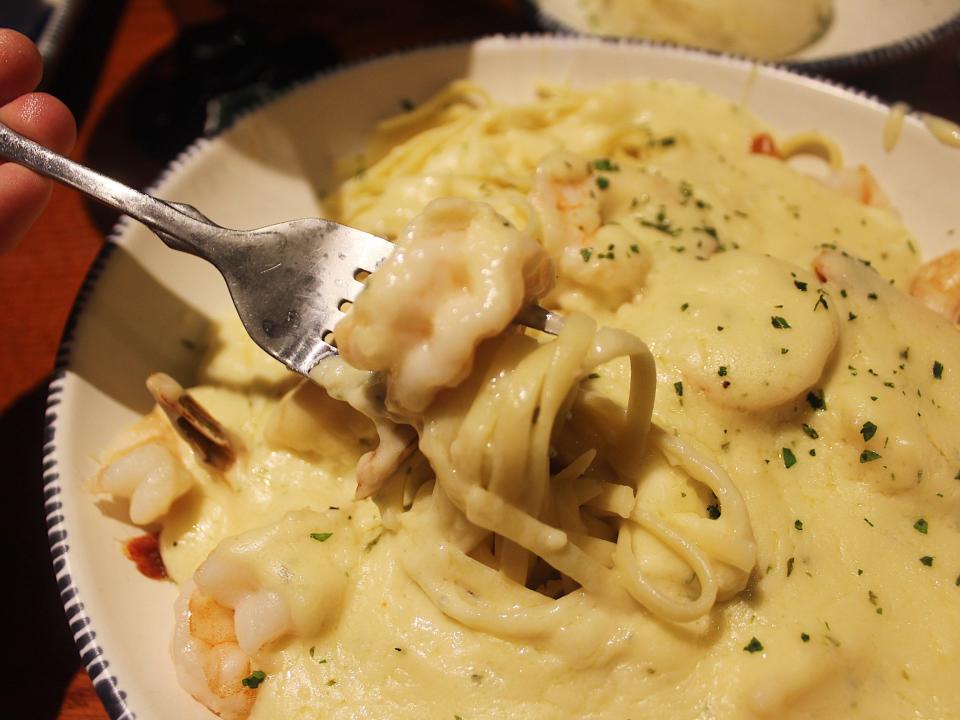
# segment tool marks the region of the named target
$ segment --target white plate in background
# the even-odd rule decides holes
[[[952,32],[960,32],[960,0],[834,0],[834,18],[826,33],[816,41],[780,62],[815,70],[831,70],[849,68],[864,68],[896,60],[919,51]],[[555,31],[593,34],[579,0],[529,0],[544,27]]]

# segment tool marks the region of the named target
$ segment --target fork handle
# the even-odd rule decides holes
[[[69,159],[21,135],[0,122],[0,158],[11,161],[79,191],[141,222],[155,232],[169,247],[208,258],[208,252],[225,233],[225,229],[183,213],[165,202],[103,175]]]

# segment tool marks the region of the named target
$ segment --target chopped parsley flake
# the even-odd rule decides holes
[[[313,539],[319,542],[324,542],[332,536],[333,532],[325,532],[321,533],[311,533],[310,536]]]
[[[262,682],[266,679],[266,674],[261,670],[257,670],[241,680],[242,686],[253,689],[257,689]]]
[[[781,347],[780,350],[780,354],[783,355],[787,354],[789,351],[789,349],[785,347]]]
[[[584,262],[589,262],[592,256],[592,248],[583,248],[580,250],[580,254]]]
[[[596,183],[599,189],[604,190],[608,188],[610,183],[609,179],[603,176],[598,176],[596,179]]]
[[[721,517],[721,511],[719,505],[713,504],[706,507],[709,518],[715,520]]]
[[[864,450],[860,455],[860,463],[862,464],[880,459],[881,456],[877,453],[873,451],[869,450]]]
[[[680,381],[674,383],[674,388],[677,396],[682,397],[683,395],[683,383]]]
[[[597,170],[611,172],[619,171],[619,165],[618,165],[607,158],[601,158],[593,161],[593,167]]]
[[[803,530],[803,522],[798,519],[794,521],[794,526],[796,530],[801,531]]]
[[[812,427],[805,423],[802,426],[803,431],[806,435],[812,439],[818,439],[819,435],[817,431]]]
[[[761,642],[754,636],[747,645],[743,647],[743,650],[750,653],[754,653],[758,652],[763,651],[764,648]]]
[[[825,397],[822,391],[811,391],[807,393],[806,399],[811,408],[815,410],[821,410],[826,409]]]
[[[933,374],[933,377],[938,380],[942,378],[943,369],[943,365],[938,361],[934,361],[932,370]]]
[[[877,294],[873,292],[869,293],[868,293],[867,297],[872,300],[877,300],[878,298]]]
[[[720,366],[718,370],[718,375],[722,377],[726,376],[727,374],[727,367],[725,366]]]
[[[809,642],[810,638],[809,634],[805,632],[802,632],[800,636],[802,641],[806,643],[807,642]]]
[[[808,284],[805,282],[797,280],[794,280],[794,284],[796,288],[803,292],[807,292]]]
[[[642,226],[651,228],[671,236],[677,236],[682,232],[682,228],[675,228],[666,220],[665,215],[662,210],[657,215],[656,222],[641,218],[636,219]],[[686,248],[682,246],[670,246],[676,252],[683,252]]]
[[[932,567],[934,561],[934,557],[930,556],[924,556],[920,558],[920,562],[924,565],[928,567]]]
[[[771,316],[771,323],[774,328],[779,329],[790,329],[791,327],[788,321],[784,318],[780,316]]]
[[[916,531],[922,534],[928,534],[928,528],[929,530],[928,522],[924,518],[920,518],[915,522],[913,526]]]
[[[785,468],[789,469],[796,464],[797,460],[792,450],[788,448],[782,448],[782,455]]]
[[[860,432],[864,439],[864,441],[868,441],[873,438],[877,431],[877,427],[872,421],[867,421],[861,428]]]
[[[793,570],[795,561],[795,557],[790,557],[787,561],[786,577],[791,577]]]
[[[852,321],[856,319],[857,319],[858,316],[852,312],[848,312],[848,321]]]
[[[686,311],[689,307],[689,303],[685,302],[680,306],[681,311]]]

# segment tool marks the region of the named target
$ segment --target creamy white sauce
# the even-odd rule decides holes
[[[543,301],[568,316],[578,311],[644,339],[656,361],[655,423],[722,467],[743,499],[757,558],[744,590],[730,566],[720,571],[720,600],[696,621],[673,623],[635,603],[581,590],[555,606],[557,619],[513,632],[482,631],[456,620],[414,577],[421,568],[458,570],[422,513],[402,511],[402,499],[354,500],[357,462],[376,439],[371,422],[309,384],[289,392],[291,377],[260,364],[252,344],[231,321],[204,367],[195,397],[242,441],[245,450],[222,478],[199,468],[188,447],[176,446],[197,483],[163,518],[162,553],[173,580],[183,584],[210,554],[239,556],[252,575],[230,571],[231,605],[249,594],[261,598],[262,617],[286,631],[249,658],[266,677],[250,695],[252,718],[767,718],[960,716],[960,624],[954,622],[960,582],[960,331],[902,293],[919,263],[910,234],[889,210],[860,202],[858,192],[836,192],[775,158],[749,153],[753,136],[768,129],[740,108],[696,88],[670,83],[635,83],[585,93],[553,89],[531,108],[473,107],[456,88],[394,131],[412,140],[368,157],[367,171],[332,195],[326,211],[343,222],[394,238],[434,198],[453,196],[486,202],[512,226],[537,238],[559,269],[555,287]],[[636,497],[667,521],[712,530],[702,511],[712,500],[701,484],[648,448]],[[617,358],[583,380],[596,405],[556,451],[563,458],[599,446],[629,388],[629,362]],[[665,583],[691,582],[685,566],[655,542],[640,538],[647,575]],[[383,407],[376,381],[364,387],[345,380],[339,393],[354,406]],[[494,602],[516,597],[508,582],[476,576],[475,597]],[[121,440],[109,460],[157,433],[155,417]],[[732,563],[734,541],[704,542]],[[521,602],[544,608],[554,601],[527,590]],[[316,592],[300,592],[297,577],[307,578]],[[434,327],[429,341],[443,343],[444,327]],[[328,576],[333,595],[319,591]]]

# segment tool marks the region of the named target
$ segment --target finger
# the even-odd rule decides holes
[[[72,115],[65,105],[55,97],[42,93],[28,93],[0,107],[0,121],[17,132],[44,145],[62,154],[71,151],[76,138],[76,126]]]
[[[18,97],[35,89],[42,76],[42,60],[39,52],[33,43],[24,35],[9,29],[0,29],[0,106]]]
[[[45,207],[51,193],[51,182],[12,162],[0,164],[0,252],[10,249],[23,236]],[[22,97],[0,108],[0,121],[24,135],[63,154],[69,152],[75,142],[76,130],[74,120],[68,109],[57,99],[41,93],[33,93]]]

